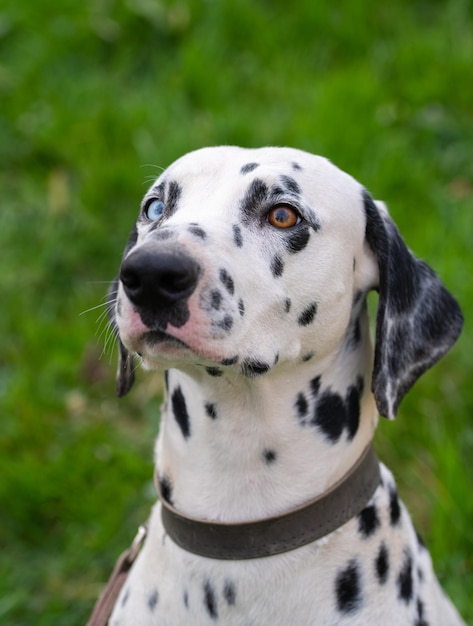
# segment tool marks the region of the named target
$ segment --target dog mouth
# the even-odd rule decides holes
[[[157,329],[144,332],[141,338],[141,342],[143,343],[151,349],[161,346],[162,344],[166,344],[180,348],[191,349],[188,345],[181,340],[171,335],[164,331]]]

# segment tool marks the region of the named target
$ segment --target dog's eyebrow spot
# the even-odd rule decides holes
[[[299,195],[301,191],[299,184],[295,181],[295,179],[291,177],[286,175],[282,175],[281,180],[284,186],[287,190],[288,191],[293,194]]]
[[[255,162],[251,162],[246,164],[241,167],[240,172],[241,174],[245,174],[249,173],[253,171],[258,167],[259,167],[259,164]]]
[[[180,185],[175,181],[170,181],[168,188],[166,207],[168,215],[172,215],[176,210],[178,201],[182,193],[182,189]]]
[[[241,203],[241,212],[243,221],[247,221],[253,217],[255,213],[255,209],[262,205],[265,200],[268,196],[268,186],[261,179],[255,178],[250,184],[246,193]]]

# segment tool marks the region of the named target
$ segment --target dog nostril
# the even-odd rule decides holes
[[[172,254],[164,252],[157,252],[143,248],[130,254],[123,262],[120,272],[120,279],[128,297],[135,306],[156,310],[162,307],[169,307],[181,300],[188,298],[196,287],[200,271],[199,265],[191,258],[184,254]]]

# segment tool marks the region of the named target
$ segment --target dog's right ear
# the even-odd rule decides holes
[[[123,344],[119,336],[118,328],[115,317],[115,305],[118,292],[119,279],[117,277],[112,283],[108,291],[107,298],[107,307],[110,324],[112,328],[119,345],[119,360],[116,378],[116,393],[118,397],[122,397],[128,393],[133,385],[135,378],[135,370],[134,357]]]

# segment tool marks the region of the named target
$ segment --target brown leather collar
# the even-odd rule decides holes
[[[164,500],[159,490],[159,480],[157,487],[162,505],[162,520],[167,533],[175,543],[189,552],[205,557],[226,560],[238,560],[257,558],[283,553],[308,544],[327,535],[340,527],[363,510],[380,482],[379,463],[371,443],[352,469],[327,492],[311,501],[282,515],[241,523],[220,523],[193,518],[179,512]]]

